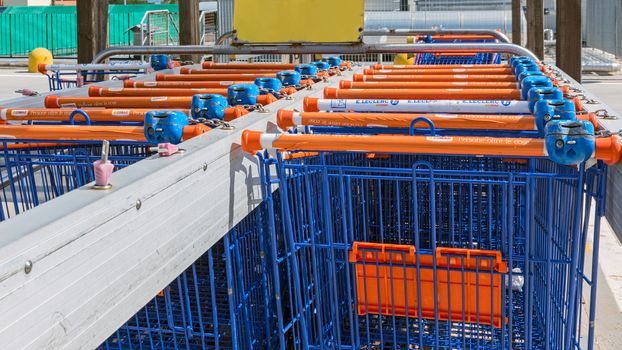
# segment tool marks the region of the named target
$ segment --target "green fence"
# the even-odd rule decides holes
[[[55,57],[63,56],[67,57],[75,56],[77,51],[76,8],[72,6],[22,6],[0,8],[0,57],[20,57],[27,56],[32,49],[39,47],[44,47],[50,50]],[[109,42],[110,46],[121,45],[131,45],[133,41],[133,34],[127,30],[133,26],[139,24],[144,15],[147,11],[162,10],[169,10],[176,18],[178,10],[177,5],[109,5]]]

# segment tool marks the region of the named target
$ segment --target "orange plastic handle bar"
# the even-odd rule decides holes
[[[511,67],[507,64],[488,64],[484,65],[464,64],[451,64],[429,65],[390,65],[374,64],[371,68],[375,70],[384,69],[394,70],[401,69],[409,70],[407,69],[425,69],[429,68],[434,69],[443,69],[466,68],[480,68],[484,67],[489,68],[507,68]]]
[[[202,68],[207,69],[267,69],[286,70],[290,70],[294,68],[297,64],[273,63],[221,63],[207,62],[203,62]]]
[[[248,73],[253,74],[262,74],[277,73],[283,70],[277,69],[199,69],[185,68],[185,67],[180,70],[180,74],[202,74],[206,75],[217,74],[244,74]]]
[[[113,96],[130,97],[159,96],[192,96],[198,94],[218,94],[223,96],[227,96],[227,88],[198,89],[184,88],[161,88],[157,89],[149,88],[124,88],[120,89],[112,88],[103,88],[95,86],[91,86],[88,90],[89,97]]]
[[[71,140],[116,140],[139,141],[145,141],[143,126],[77,126],[65,125],[59,126],[5,125],[0,127],[0,138],[10,138],[29,139],[46,140],[50,139]],[[184,127],[183,134],[184,140],[188,139],[206,132],[211,129],[203,124],[198,124]]]
[[[295,126],[325,126],[348,127],[368,127],[409,128],[413,120],[420,117],[425,117],[433,122],[436,128],[445,129],[502,130],[537,130],[534,117],[529,115],[481,115],[459,114],[410,114],[398,113],[394,114],[378,113],[348,113],[298,112],[288,110],[279,110],[277,114],[277,124],[281,129],[285,130]],[[429,128],[428,124],[422,121],[415,124],[415,128]]]
[[[138,108],[161,109],[181,109],[186,110],[190,109],[192,101],[192,97],[186,96],[178,96],[170,97],[166,96],[146,97],[62,97],[49,95],[45,97],[44,103],[46,108],[61,108],[92,107],[115,108]],[[267,105],[278,100],[271,94],[259,95],[257,99],[258,104]]]
[[[489,35],[467,34],[439,34],[435,35],[432,35],[432,39],[435,40],[490,40],[497,40],[497,38],[493,36]]]
[[[58,108],[93,107],[116,108],[153,108],[157,109],[178,108],[185,110],[189,109],[191,105],[192,97],[169,97],[165,96],[151,97],[62,97],[47,95],[44,101],[45,108]]]
[[[32,120],[41,121],[68,121],[70,115],[75,109],[64,109],[38,108],[20,109],[14,108],[0,110],[1,119],[28,121]],[[145,115],[153,109],[82,109],[89,117],[91,121],[98,122],[120,122],[124,121],[143,122]],[[83,120],[82,116],[78,114],[75,118],[76,122]]]
[[[120,140],[145,141],[143,126],[45,126],[39,125],[35,126],[27,125],[7,125],[5,126],[0,126],[0,138],[44,139],[84,140]]]
[[[257,78],[264,77],[270,77],[275,78],[277,73],[255,74],[248,74],[184,74],[186,75],[178,74],[156,74],[156,81],[253,81]]]
[[[367,75],[444,75],[451,74],[449,75],[458,74],[481,75],[508,75],[512,74],[511,68],[481,68],[428,68],[420,69],[416,68],[410,69],[365,69],[363,73]]]
[[[364,82],[341,80],[339,87],[343,89],[428,89],[451,88],[462,88],[466,89],[470,88],[485,89],[495,88],[504,89],[513,89],[518,88],[518,84],[515,82],[489,82],[467,81],[459,81],[441,82],[435,81],[427,82],[423,81],[415,82],[394,82],[386,81]]]
[[[490,156],[523,157],[546,157],[544,140],[539,138],[513,138],[470,136],[420,136],[354,135],[288,134],[267,134],[256,131],[244,130],[242,138],[242,147],[247,152],[253,154],[261,150],[270,148],[291,151],[341,151],[375,153],[424,154]],[[618,163],[621,157],[622,146],[618,137],[613,135],[609,137],[597,138],[595,158],[604,161],[610,165]]]
[[[436,137],[424,136],[348,135],[294,134],[265,134],[260,132],[245,130],[242,139],[242,147],[249,153],[253,154],[261,150],[270,148],[291,151],[349,151],[375,153],[430,154],[479,155],[517,157],[545,157],[544,139],[526,138],[507,138],[468,136]]]
[[[353,74],[353,80],[361,82],[370,81],[372,82],[377,81],[410,82],[425,81],[439,81],[443,82],[452,81],[466,81],[489,82],[516,82],[516,79],[514,75],[470,75],[466,74],[462,75],[458,74],[450,75],[373,75]]]
[[[218,88],[226,88],[232,85],[237,84],[244,83],[248,83],[248,81],[204,81],[206,82],[199,81],[139,81],[127,80],[123,82],[125,88],[197,88],[201,89]]]
[[[328,99],[392,99],[396,100],[405,99],[424,99],[447,100],[465,99],[468,100],[487,100],[494,99],[521,100],[521,95],[520,90],[516,89],[397,89],[393,90],[385,89],[341,89],[326,87],[324,90],[324,97]]]

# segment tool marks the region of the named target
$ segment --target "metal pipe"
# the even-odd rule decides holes
[[[234,31],[230,31],[225,33],[218,37],[215,43],[216,46],[224,44],[225,41],[230,38],[234,38],[236,33],[235,29]]]
[[[535,55],[527,49],[517,45],[505,43],[439,43],[437,44],[391,44],[381,45],[377,44],[369,45],[364,44],[344,45],[329,44],[323,45],[275,45],[269,46],[247,45],[237,47],[229,46],[202,46],[198,45],[178,46],[151,46],[147,47],[127,46],[110,47],[98,53],[93,60],[93,63],[99,63],[106,59],[116,55],[180,54],[215,55],[242,55],[246,54],[253,55],[280,54],[344,54],[407,53],[461,52],[479,52],[504,53],[530,57],[535,61],[539,61]]]
[[[461,35],[465,34],[478,35],[486,35],[493,36],[502,43],[511,43],[510,39],[503,33],[496,30],[484,29],[446,29],[441,28],[437,29],[422,29],[418,30],[402,29],[372,30],[366,30],[361,34],[364,36],[405,36],[428,35]]]

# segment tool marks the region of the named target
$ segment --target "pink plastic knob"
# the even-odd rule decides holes
[[[158,150],[159,156],[164,156],[164,157],[173,155],[179,151],[179,148],[175,145],[171,143],[161,143],[159,144],[158,145]]]
[[[98,160],[93,163],[94,168],[95,180],[96,186],[104,187],[109,185],[109,181],[113,171],[114,166],[109,160],[104,163],[100,160]]]

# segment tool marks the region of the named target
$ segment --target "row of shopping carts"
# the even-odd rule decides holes
[[[598,122],[543,65],[526,57],[515,57],[506,63],[475,65],[451,65],[373,66],[337,88],[325,88],[323,99],[306,98],[303,111],[281,110],[276,118],[283,133],[243,132],[242,147],[260,160],[271,235],[269,243],[273,300],[276,320],[275,340],[268,348],[297,349],[593,349],[599,226],[603,215],[607,167],[620,161],[620,139],[599,130]],[[588,240],[594,241],[592,257],[585,251]]]
[[[599,130],[596,117],[585,112],[580,102],[541,63],[519,56],[505,63],[469,53],[447,56],[441,52],[409,66],[375,64],[334,88],[325,88],[323,98],[306,98],[302,110],[280,110],[276,115],[281,134],[246,131],[241,142],[245,150],[259,158],[263,203],[101,345],[102,349],[552,349],[592,348],[597,273],[583,269],[587,260],[597,267],[598,231],[603,214],[607,167],[620,161],[620,140]],[[182,68],[179,74],[156,74],[156,82],[127,79],[122,89],[90,85],[87,97],[48,96],[42,109],[0,109],[5,125],[0,125],[2,190],[0,221],[96,179],[92,162],[100,160],[103,139],[110,143],[104,163],[121,168],[158,152],[152,146],[174,153],[170,145],[201,134],[348,68],[348,63],[333,57],[309,65],[204,63],[201,68]],[[592,258],[584,249],[589,238],[594,240]],[[432,41],[487,39],[442,37]]]
[[[0,145],[2,152],[0,164],[0,222],[42,203],[95,180],[100,188],[105,188],[112,169],[120,169],[158,152],[158,144],[162,145],[160,154],[170,154],[173,148],[164,144],[176,144],[219,127],[254,110],[263,109],[266,105],[337,73],[342,67],[339,58],[329,58],[324,61],[303,65],[286,64],[220,65],[206,62],[201,69],[182,68],[179,74],[157,74],[155,82],[126,80],[123,88],[108,88],[90,84],[88,97],[47,95],[44,100],[45,108],[18,108],[0,109]]]

